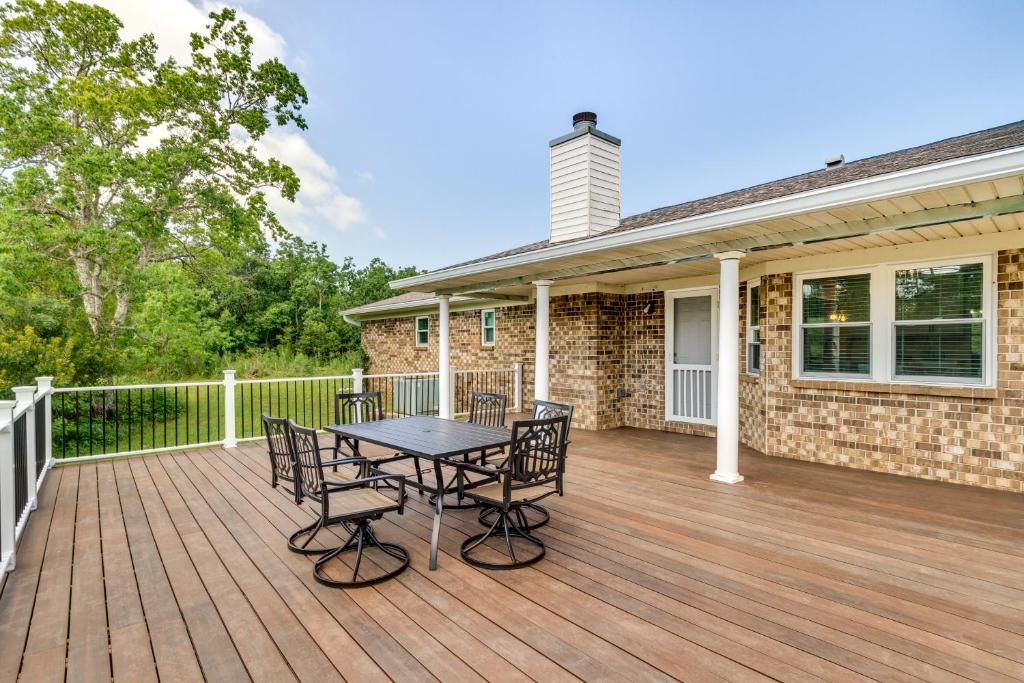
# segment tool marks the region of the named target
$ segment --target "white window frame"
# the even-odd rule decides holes
[[[752,307],[751,302],[753,289],[757,288],[759,292],[759,309],[761,298],[761,278],[748,280],[746,284],[746,306],[745,327],[746,331],[745,342],[745,354],[746,358],[745,367],[746,374],[752,376],[760,376],[760,368],[754,369],[751,365],[751,359],[750,348],[752,344],[753,333],[756,329],[759,335],[757,345],[760,351],[761,344],[760,333],[760,317],[757,325],[751,325],[751,321]]]
[[[496,318],[495,309],[491,308],[487,309],[482,309],[480,313],[481,327],[481,344],[485,346],[494,346],[496,341]],[[491,328],[492,332],[492,340],[487,342],[486,335],[487,328],[486,323],[486,313],[490,313],[492,322]]]
[[[415,339],[415,346],[421,348],[429,346],[429,316],[416,316],[414,329]],[[426,332],[426,341],[420,342],[420,331],[419,320],[427,320],[427,329],[422,331]]]
[[[825,379],[831,381],[867,382],[891,384],[990,388],[995,386],[997,361],[995,263],[994,254],[986,253],[936,259],[892,262],[859,268],[823,270],[794,273],[793,284],[792,351],[792,376],[796,379]],[[982,380],[972,380],[967,378],[895,376],[895,316],[896,304],[895,293],[896,271],[912,268],[924,268],[948,265],[967,265],[980,262],[983,266],[983,306],[982,317],[984,348]],[[870,273],[871,375],[857,375],[802,372],[802,290],[804,280]]]

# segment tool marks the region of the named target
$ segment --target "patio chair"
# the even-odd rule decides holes
[[[486,532],[466,539],[461,546],[461,556],[471,565],[489,569],[510,569],[523,567],[535,563],[545,555],[545,548],[542,540],[532,535],[523,512],[524,507],[561,491],[569,420],[567,415],[514,422],[508,458],[502,467],[495,469],[473,463],[461,463],[456,466],[494,478],[491,482],[465,489],[464,495],[494,509],[494,520]],[[507,562],[490,561],[477,556],[486,550],[497,553],[498,549],[483,545],[491,538],[503,539]],[[519,539],[526,541],[528,554],[524,556],[516,552],[513,541]]]
[[[507,397],[503,394],[483,392],[472,392],[470,398],[470,407],[467,422],[484,426],[504,428],[507,403]],[[461,493],[463,487],[468,483],[463,470],[457,469],[449,483],[445,486],[445,490],[451,492],[454,487],[456,491],[457,502],[444,505],[449,509],[469,509],[479,507],[478,502],[464,503],[464,498]],[[475,455],[467,453],[464,457],[464,462],[478,462],[485,465],[487,457],[504,454],[504,447],[481,451]],[[432,494],[428,500],[433,504],[436,500],[436,494]]]
[[[400,545],[379,541],[370,523],[389,512],[404,513],[404,477],[382,474],[370,467],[365,470],[365,476],[349,481],[332,481],[324,478],[324,469],[329,463],[322,460],[316,430],[299,426],[289,420],[288,431],[296,459],[297,479],[301,498],[308,498],[321,504],[319,518],[310,529],[311,533],[307,542],[320,531],[331,526],[342,525],[347,533],[341,536],[346,539],[342,545],[321,552],[314,564],[314,576],[317,581],[328,586],[350,588],[372,585],[397,576],[409,565],[410,557],[408,551]],[[343,580],[332,577],[325,568],[330,561],[352,551],[351,580]],[[385,557],[375,557],[372,561],[374,570],[368,575],[360,575],[366,550],[379,549]],[[391,482],[397,488],[397,501],[377,491],[377,484]],[[341,563],[337,571],[347,571],[349,567]],[[391,569],[385,568],[396,561],[398,566]]]
[[[533,419],[540,419],[563,416],[568,418],[566,429],[566,446],[568,446],[568,438],[574,406],[570,404],[565,404],[542,400],[534,400]],[[528,530],[535,530],[545,525],[549,520],[549,514],[546,508],[538,504],[534,503],[525,506],[523,512],[524,524]],[[488,527],[492,524],[495,508],[485,506],[478,515],[478,521],[483,525]],[[559,488],[558,495],[563,495],[563,491]],[[564,475],[564,460],[562,474]]]
[[[271,470],[271,484],[274,489],[283,481],[290,485],[292,489],[285,488],[295,499],[298,504],[300,496],[299,489],[295,482],[295,462],[291,450],[288,433],[288,420],[284,418],[277,418],[264,414],[260,414],[266,436]]]
[[[352,424],[382,420],[385,416],[383,408],[382,395],[380,391],[351,393],[340,392],[335,395],[335,424]],[[372,463],[379,460],[386,460],[390,462],[409,458],[413,459],[418,483],[422,484],[422,474],[419,457],[400,454],[379,457],[367,456],[360,453],[358,441],[347,437],[336,435],[335,439],[336,449],[346,448],[350,456],[359,455],[366,458]]]
[[[295,423],[286,418],[278,418],[262,415],[268,440],[272,466],[272,486],[276,487],[280,479],[291,482],[295,503],[301,505],[304,497],[310,497],[303,493],[303,473],[301,465],[301,454],[296,451],[296,442],[292,434]],[[311,442],[316,444],[316,456],[321,468],[333,467],[336,472],[338,465],[352,464],[358,467],[360,473],[370,465],[365,458],[350,456],[338,458],[337,447],[321,446],[314,430],[306,430],[312,432],[313,436],[304,440],[303,445],[306,450],[312,450]],[[298,530],[289,536],[288,546],[293,552],[309,555],[322,554],[331,548],[309,547],[314,538],[324,527],[323,520],[320,520]],[[326,451],[334,456],[324,461],[322,454]],[[299,539],[308,534],[304,540]],[[343,524],[349,533],[348,526]],[[288,476],[284,476],[287,468]],[[320,476],[323,480],[322,470]]]

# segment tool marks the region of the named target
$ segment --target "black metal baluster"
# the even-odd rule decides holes
[[[86,392],[88,399],[87,406],[88,404],[88,428],[89,450],[89,456],[93,455],[93,420],[91,400],[91,392]]]
[[[102,418],[101,425],[102,441],[104,453],[106,452],[107,446],[106,440],[107,438],[107,420],[106,397],[106,391],[101,391],[101,398]]]
[[[162,423],[163,429],[163,433],[162,448],[167,446],[167,390],[166,386],[162,388],[162,405],[163,419]]]

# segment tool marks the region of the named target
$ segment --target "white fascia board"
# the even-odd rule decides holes
[[[439,305],[439,299],[435,297],[415,301],[398,303],[358,312],[342,311],[342,317],[349,323],[359,325],[362,321],[436,313]],[[524,305],[530,302],[463,297],[452,297],[450,308],[451,313],[466,311],[510,307]]]
[[[738,207],[560,245],[555,245],[520,254],[464,265],[393,281],[390,285],[396,289],[408,289],[458,277],[470,276],[559,257],[575,255],[667,238],[682,236],[749,223],[776,219],[853,204],[880,200],[912,193],[983,181],[1024,172],[1024,147],[1015,147],[986,154],[960,158],[763,201]]]

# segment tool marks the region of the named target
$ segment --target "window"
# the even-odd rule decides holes
[[[925,379],[982,381],[984,377],[984,269],[981,263],[895,270],[894,376],[899,379],[921,378]]]
[[[748,283],[747,294],[747,354],[747,374],[758,375],[760,371],[760,327],[759,323],[760,309],[759,281],[752,281]]]
[[[871,275],[866,273],[804,280],[801,288],[802,306],[801,332],[802,338],[802,372],[807,375],[871,376],[871,323],[870,319],[871,287]]]
[[[416,342],[416,346],[424,347],[428,345],[429,337],[429,318],[426,316],[420,316],[415,318]]]
[[[849,273],[796,276],[794,282],[794,367],[796,376],[859,379],[883,382],[966,384],[991,384],[994,373],[992,258],[983,256],[938,262],[880,265]]]
[[[493,345],[495,342],[495,311],[491,309],[481,311],[482,341],[483,345]]]

